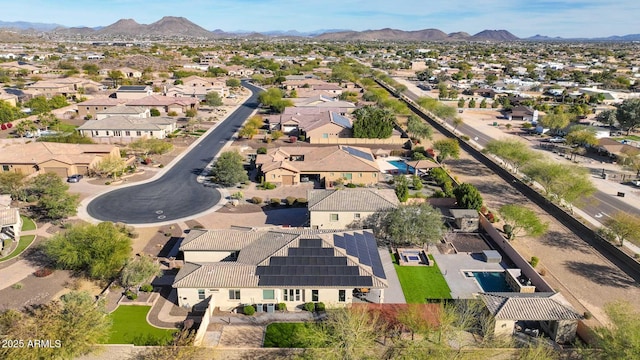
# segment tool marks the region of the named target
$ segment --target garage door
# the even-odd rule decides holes
[[[45,173],[53,173],[61,177],[62,177],[66,178],[68,175],[67,168],[61,167],[46,167],[43,169]]]
[[[294,181],[294,176],[290,175],[283,175],[282,177],[282,181],[283,185],[293,185]]]

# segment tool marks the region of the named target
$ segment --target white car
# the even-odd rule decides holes
[[[564,143],[566,140],[564,138],[560,137],[556,137],[548,139],[548,142],[553,143]]]
[[[631,184],[637,187],[640,187],[640,180],[635,180],[631,181]]]

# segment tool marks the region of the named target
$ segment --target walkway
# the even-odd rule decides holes
[[[39,268],[30,262],[19,258],[15,262],[16,257],[8,262],[15,261],[11,264],[1,269],[2,276],[0,276],[0,290],[7,288],[21,281],[36,271]],[[41,227],[34,230],[26,231],[21,232],[21,236],[30,235],[35,235],[36,237],[30,246],[32,247],[38,237],[47,238],[51,236],[51,234],[47,233],[47,229],[51,226],[48,222]]]

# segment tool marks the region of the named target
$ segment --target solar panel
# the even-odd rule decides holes
[[[334,123],[345,128],[349,129],[353,128],[352,127],[351,121],[347,118],[337,113],[333,112],[331,112],[331,117]]]
[[[322,240],[320,239],[300,239],[300,243],[299,247],[302,248],[321,248],[322,246]]]
[[[334,245],[337,247],[344,249],[346,248],[345,240],[342,236],[334,234]]]
[[[348,255],[357,257],[358,255],[357,244],[353,236],[349,234],[344,234],[346,245],[346,250]]]
[[[343,147],[343,149],[349,153],[351,155],[365,159],[365,160],[374,161],[373,155],[371,154],[355,148],[347,146]]]

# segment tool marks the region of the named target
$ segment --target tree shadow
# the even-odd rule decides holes
[[[494,175],[495,173],[485,166],[479,163],[478,161],[470,159],[451,159],[446,163],[456,172],[468,176],[481,177]]]
[[[612,286],[622,288],[637,287],[638,285],[633,279],[629,277],[620,270],[613,267],[602,265],[586,263],[578,261],[566,261],[564,264],[568,270],[589,280],[598,284]]]
[[[565,248],[579,251],[583,253],[591,253],[591,246],[586,243],[581,239],[572,233],[564,233],[556,231],[549,231],[546,235],[540,238],[540,242],[545,245],[554,247],[559,248]]]

